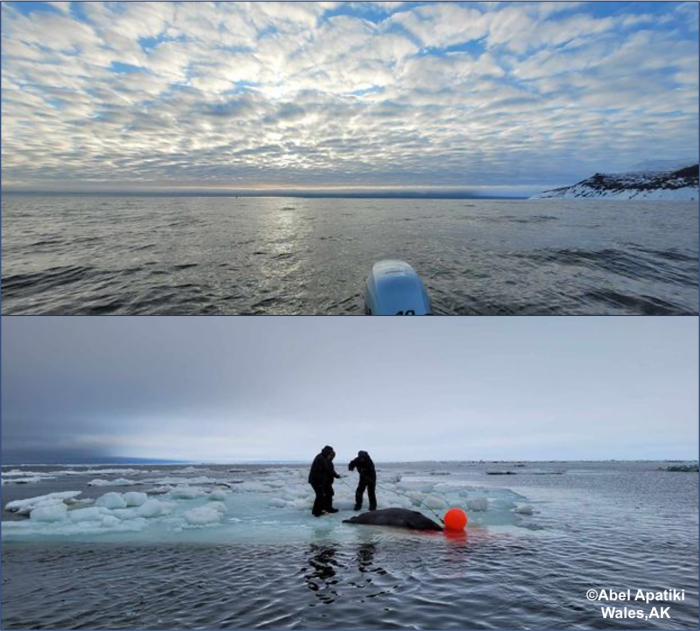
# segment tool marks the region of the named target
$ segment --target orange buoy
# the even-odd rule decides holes
[[[459,508],[453,507],[447,511],[444,517],[444,522],[446,530],[460,531],[464,530],[467,524],[468,518],[466,512]]]

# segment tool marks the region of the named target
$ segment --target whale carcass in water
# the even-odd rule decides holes
[[[344,521],[344,523],[403,527],[410,529],[421,530],[443,531],[443,527],[438,524],[419,512],[401,508],[389,508],[363,513],[350,519]]]

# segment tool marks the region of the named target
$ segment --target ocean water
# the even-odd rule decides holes
[[[432,298],[435,314],[698,314],[698,202],[547,200],[518,201],[241,198],[26,197],[6,195],[2,201],[2,314],[359,314],[363,312],[362,285],[374,261],[396,257],[410,262],[422,277]]]
[[[2,466],[2,628],[84,629],[369,629],[497,629],[520,628],[698,629],[698,474],[661,471],[659,462],[433,463],[379,465],[379,506],[409,506],[440,515],[447,506],[461,505],[470,515],[466,533],[453,535],[344,524],[341,519],[351,516],[354,473],[336,482],[336,515],[312,518],[306,466],[76,467]],[[83,517],[41,521],[6,510],[9,502],[60,491],[79,491],[66,513]],[[589,589],[661,591],[682,590],[683,600],[648,603],[593,601],[585,597]],[[147,493],[148,517],[128,515],[100,497],[107,493]],[[601,608],[630,606],[648,616],[655,607],[667,607],[668,618],[605,620]],[[96,509],[101,502],[114,508]]]

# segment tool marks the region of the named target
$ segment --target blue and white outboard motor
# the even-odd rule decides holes
[[[431,309],[431,301],[421,280],[411,265],[405,262],[396,260],[386,260],[375,263],[365,283],[365,315],[430,315]]]

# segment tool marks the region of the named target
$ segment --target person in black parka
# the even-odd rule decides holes
[[[326,500],[325,511],[329,513],[337,513],[338,509],[334,508],[332,505],[334,493],[333,486],[334,479],[342,477],[336,472],[332,461],[336,455],[335,451],[333,449],[327,457],[328,463],[328,475],[326,485],[326,491],[325,496]]]
[[[334,477],[340,477],[335,472],[330,458],[331,454],[335,455],[333,448],[329,446],[325,446],[322,450],[315,458],[311,466],[308,481],[311,485],[315,493],[315,499],[311,514],[318,517],[324,512],[337,512],[337,509],[332,509],[332,503],[333,491],[332,486]]]
[[[358,451],[358,457],[351,461],[348,466],[350,471],[357,469],[359,476],[358,486],[356,492],[356,498],[354,510],[360,510],[362,507],[364,492],[367,488],[369,501],[369,511],[376,511],[377,503],[375,492],[376,482],[376,473],[374,464],[369,454],[365,451]]]

